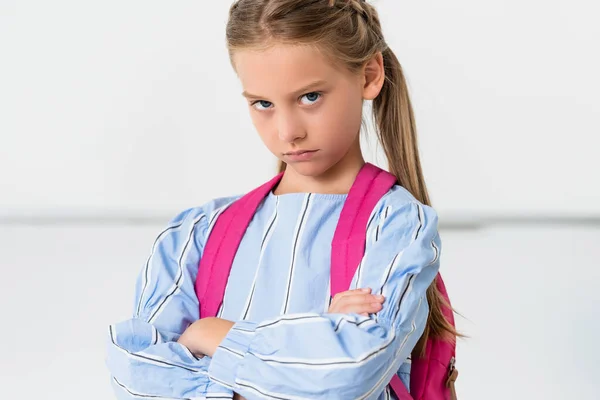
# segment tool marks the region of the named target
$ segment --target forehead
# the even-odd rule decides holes
[[[263,95],[271,95],[284,94],[315,81],[322,80],[335,85],[348,78],[350,74],[335,66],[333,62],[322,54],[319,50],[312,46],[276,45],[263,50],[239,50],[234,53],[233,60],[237,73],[245,90],[252,93]]]

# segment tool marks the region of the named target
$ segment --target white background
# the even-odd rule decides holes
[[[108,373],[103,363],[106,325],[128,317],[135,278],[161,226],[178,211],[218,196],[244,192],[272,176],[275,163],[253,130],[223,43],[229,1],[80,1],[0,0],[0,304],[3,322],[0,332],[0,399],[111,399]],[[471,338],[460,343],[458,359],[461,376],[458,384],[460,399],[599,399],[599,324],[598,320],[600,264],[596,255],[600,241],[600,190],[599,186],[600,104],[599,5],[590,1],[553,2],[533,0],[489,2],[463,0],[407,2],[376,0],[388,41],[405,68],[415,108],[426,179],[441,222],[444,247],[441,266],[455,306],[465,317],[457,323]],[[370,161],[385,163],[376,147],[365,148]]]

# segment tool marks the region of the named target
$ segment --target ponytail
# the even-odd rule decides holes
[[[389,171],[396,176],[398,183],[406,189],[421,203],[431,206],[429,197],[423,176],[418,149],[415,120],[406,82],[401,65],[392,50],[388,47],[382,52],[385,72],[385,81],[379,94],[373,101],[373,115],[377,130],[377,134],[387,159]],[[415,353],[423,355],[426,341],[430,337],[453,341],[460,335],[444,316],[442,309],[449,306],[437,287],[437,276],[427,291],[427,298],[430,309],[426,326],[424,332],[415,348]]]

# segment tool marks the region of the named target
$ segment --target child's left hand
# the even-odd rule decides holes
[[[343,313],[345,314],[354,313],[365,316],[381,311],[384,300],[384,296],[371,294],[371,288],[366,288],[364,289],[358,289],[342,292],[335,295],[328,310],[329,313]]]

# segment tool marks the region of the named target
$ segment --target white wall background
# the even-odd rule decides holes
[[[0,144],[0,210],[4,214],[39,212],[56,214],[159,211],[169,215],[192,203],[202,202],[213,196],[251,188],[272,174],[273,162],[252,129],[238,82],[230,68],[224,45],[224,26],[230,1],[76,1],[2,0],[0,11],[0,89]],[[512,0],[494,3],[468,0],[415,2],[380,0],[378,4],[387,38],[406,69],[415,105],[427,180],[440,213],[579,215],[600,214],[600,189],[597,183],[600,159],[595,155],[600,144],[600,76],[598,5],[590,1],[554,2],[535,0]],[[238,168],[224,169],[222,147],[235,152]]]
[[[230,1],[80,1],[0,0],[0,304],[3,321],[0,331],[0,399],[111,399],[104,359],[104,335],[108,324],[128,317],[135,278],[156,235],[167,219],[182,209],[218,196],[247,191],[272,175],[274,162],[253,131],[237,80],[229,66],[224,43],[224,26]],[[406,2],[377,0],[387,39],[405,67],[416,111],[425,173],[435,205],[441,217],[444,251],[442,268],[456,308],[468,318],[457,321],[471,338],[460,343],[459,354],[461,399],[600,399],[598,295],[600,226],[599,150],[600,140],[600,68],[598,4],[590,1],[552,2],[535,0]],[[374,148],[368,148],[369,159],[384,162]],[[481,229],[459,229],[474,223]]]

